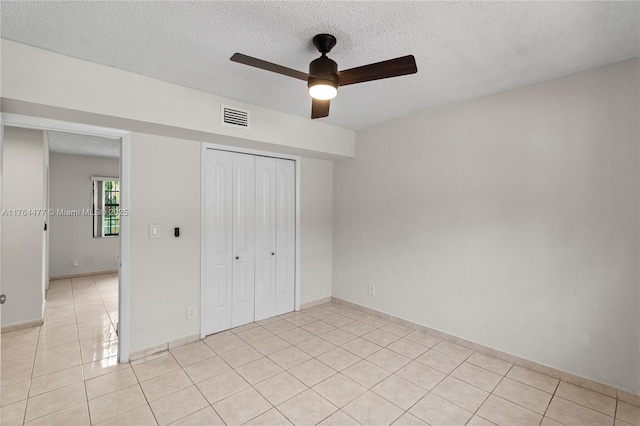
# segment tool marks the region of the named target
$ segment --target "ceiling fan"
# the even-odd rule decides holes
[[[284,75],[306,81],[308,86],[309,93],[312,98],[312,108],[311,115],[312,119],[329,116],[330,100],[336,96],[338,87],[358,83],[412,74],[418,72],[414,56],[410,55],[345,70],[338,71],[337,63],[326,56],[336,44],[336,38],[329,34],[318,34],[313,39],[313,44],[322,55],[309,64],[309,74],[239,53],[233,55],[229,60]]]

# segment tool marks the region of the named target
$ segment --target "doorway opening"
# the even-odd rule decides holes
[[[26,175],[40,175],[41,203],[30,213],[37,212],[37,227],[40,231],[40,284],[30,299],[37,308],[29,318],[12,317],[13,313],[23,310],[26,300],[16,293],[18,279],[3,272],[0,282],[0,292],[6,295],[6,302],[2,307],[2,332],[38,325],[40,338],[53,337],[78,341],[78,351],[83,364],[94,362],[112,364],[129,361],[129,248],[130,234],[129,215],[130,137],[127,131],[40,118],[2,113],[0,151],[4,153],[14,145],[7,136],[12,137],[12,132],[40,136],[42,144],[35,144],[42,154],[40,166],[33,164],[23,170]],[[8,167],[5,157],[0,174],[2,185],[13,184],[19,190],[26,183]],[[15,233],[14,224],[5,216],[0,221],[0,232],[3,237]],[[3,263],[13,255],[5,243],[2,253]],[[40,345],[38,337],[33,348],[35,361],[32,374],[39,368],[35,352]],[[10,207],[4,195],[2,208]]]

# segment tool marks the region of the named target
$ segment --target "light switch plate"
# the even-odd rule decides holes
[[[150,224],[149,227],[149,238],[152,239],[159,239],[160,237],[160,230],[161,232],[160,224]]]

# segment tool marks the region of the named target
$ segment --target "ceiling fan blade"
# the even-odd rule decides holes
[[[307,81],[310,76],[308,74],[289,68],[252,57],[238,53],[235,53],[230,59],[231,61],[251,66],[265,70],[288,76],[302,80]]]
[[[312,97],[312,107],[311,118],[313,119],[325,117],[329,116],[330,100],[319,100]]]
[[[413,55],[406,56],[366,65],[338,72],[339,84],[341,86],[358,83],[412,74],[417,72],[417,66]]]

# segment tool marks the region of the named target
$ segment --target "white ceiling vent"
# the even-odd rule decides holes
[[[233,107],[234,108],[223,105],[221,105],[221,113],[222,125],[229,126],[246,129],[250,129],[250,120],[249,111]]]

